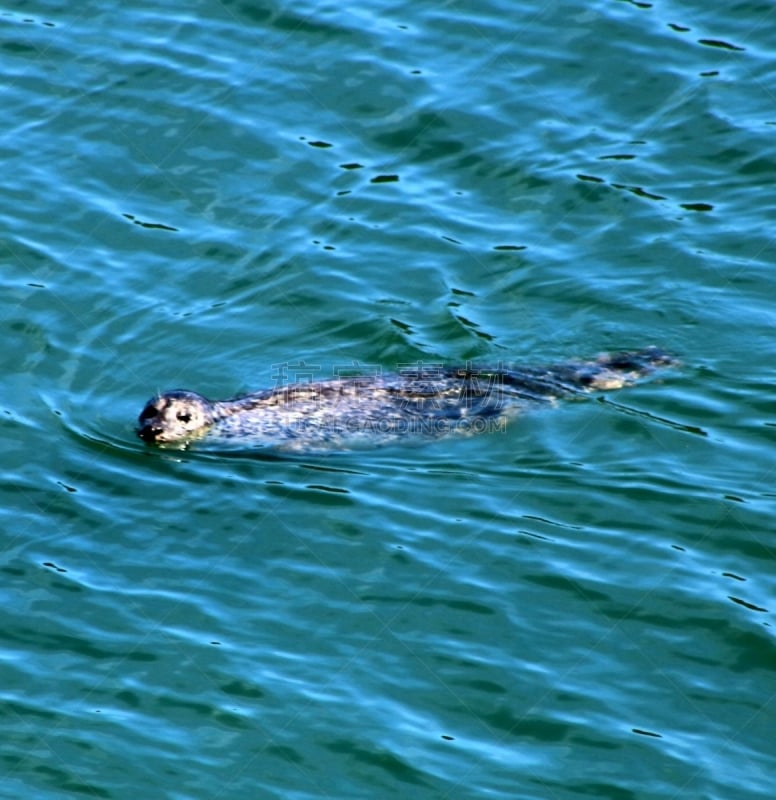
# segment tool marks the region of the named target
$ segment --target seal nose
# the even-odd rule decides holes
[[[137,430],[137,436],[146,442],[155,442],[162,429],[146,424]]]
[[[159,411],[153,403],[149,402],[139,416],[138,421],[140,427],[136,431],[138,437],[147,442],[155,442],[162,429],[160,425],[154,425],[154,420],[159,416]]]

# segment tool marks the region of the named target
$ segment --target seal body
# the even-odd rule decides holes
[[[200,438],[218,444],[302,452],[336,451],[383,444],[407,438],[437,438],[454,433],[467,434],[503,429],[506,419],[531,405],[551,403],[563,396],[598,390],[617,389],[676,361],[673,357],[655,347],[637,351],[602,355],[593,360],[550,365],[546,367],[516,366],[447,368],[422,366],[386,375],[372,375],[290,384],[223,401],[212,401],[195,392],[174,390],[151,397],[139,416],[138,437],[149,443],[185,447]]]

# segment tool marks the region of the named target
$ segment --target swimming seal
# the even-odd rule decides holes
[[[146,442],[185,448],[200,438],[215,443],[309,453],[379,445],[411,436],[436,438],[453,433],[471,434],[504,428],[505,420],[530,405],[551,403],[559,397],[593,391],[618,389],[677,361],[671,355],[653,346],[639,351],[603,354],[589,361],[556,364],[545,367],[501,366],[492,369],[469,366],[454,368],[421,364],[394,374],[367,375],[290,384],[223,401],[213,401],[195,392],[175,389],[152,397],[140,413],[137,435]]]

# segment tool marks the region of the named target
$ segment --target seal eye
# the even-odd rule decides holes
[[[191,415],[187,413],[179,412],[177,415],[177,419],[182,422],[186,423],[190,422],[191,418]]]

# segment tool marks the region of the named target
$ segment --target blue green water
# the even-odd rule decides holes
[[[686,797],[752,800],[772,797],[776,762],[774,402],[776,111],[773,3],[476,0],[429,3],[86,2],[6,2],[0,9],[3,123],[0,133],[2,540],[0,796],[10,798],[284,798],[508,798],[645,800]],[[682,368],[631,389],[525,416],[495,435],[325,457],[275,458],[154,450],[134,436],[135,415],[157,389],[184,387],[218,398],[272,385],[279,368],[304,361],[324,377],[343,364],[548,362],[652,343],[679,354]]]

